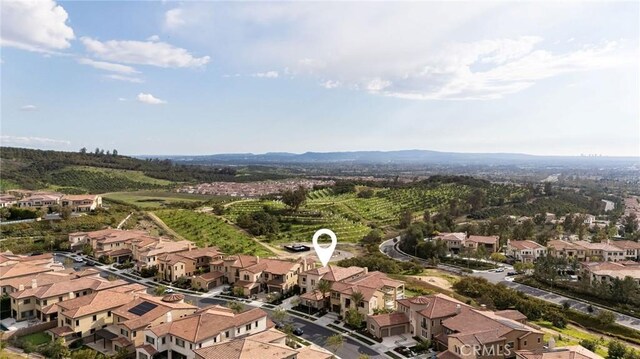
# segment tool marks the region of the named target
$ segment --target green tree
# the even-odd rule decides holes
[[[154,288],[154,295],[159,296],[165,295],[167,287],[163,285],[159,285]]]
[[[490,255],[490,259],[495,262],[502,262],[506,261],[506,257],[504,254],[495,252],[497,253],[493,253]]]
[[[121,347],[115,352],[117,353],[113,356],[111,357],[114,359],[126,359],[130,357],[130,353],[129,352],[126,348],[122,347]]]
[[[227,303],[227,307],[237,314],[243,311],[244,307],[245,306],[241,303],[237,301],[230,301]]]
[[[59,338],[46,344],[42,350],[42,352],[47,358],[56,359],[61,359],[65,358],[69,356],[69,350],[62,340]]]
[[[302,186],[298,186],[297,190],[288,190],[282,193],[282,202],[289,207],[295,211],[298,211],[299,207],[306,201],[307,193],[307,189]]]
[[[640,353],[636,350],[630,347],[626,350],[624,357],[624,359],[640,359]]]
[[[287,311],[282,308],[276,308],[272,313],[272,318],[274,322],[279,323],[283,323],[288,318],[288,314]]]
[[[411,211],[409,210],[405,210],[401,213],[399,221],[399,228],[404,229],[404,228],[408,228],[411,224],[413,219],[413,215]]]
[[[625,345],[620,342],[616,340],[611,340],[608,345],[608,352],[607,359],[623,359],[626,353],[627,349]]]
[[[344,338],[339,334],[335,334],[330,336],[326,339],[326,346],[334,350],[333,351],[333,352],[337,352],[344,344]]]
[[[347,324],[353,328],[361,328],[364,320],[365,319],[363,314],[359,312],[357,308],[353,308],[346,311],[344,319]]]
[[[351,298],[356,309],[359,307],[360,307],[364,300],[364,296],[361,292],[357,291],[356,291],[352,293]]]
[[[584,339],[580,341],[579,344],[585,348],[593,352],[595,352],[599,345],[599,340],[595,339]]]
[[[612,324],[615,322],[616,318],[615,314],[613,312],[606,310],[600,310],[596,316],[597,321],[602,325],[605,326]]]
[[[323,307],[327,306],[326,305],[326,301],[327,293],[329,293],[331,289],[331,282],[330,282],[326,280],[322,279],[316,283],[316,290],[317,290],[322,294],[323,302]]]
[[[60,208],[58,213],[63,220],[69,219],[71,216],[72,212],[71,208],[67,206],[64,206]]]

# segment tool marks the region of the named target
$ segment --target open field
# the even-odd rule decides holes
[[[70,166],[54,172],[50,174],[50,184],[55,186],[94,193],[102,193],[122,190],[149,189],[161,188],[170,186],[174,182],[154,178],[147,176],[141,171],[114,169],[85,166]]]
[[[167,204],[185,202],[190,202],[205,201],[218,198],[220,198],[215,196],[200,195],[196,194],[180,193],[168,191],[156,190],[145,190],[147,191],[124,192],[113,192],[104,194],[103,197],[107,199],[111,199],[142,208],[157,208],[162,207]]]
[[[181,236],[196,243],[201,247],[208,246],[215,246],[219,248],[224,252],[228,254],[234,254],[238,253],[265,256],[273,256],[273,254],[245,233],[239,230],[232,225],[213,215],[186,210],[161,210],[154,213],[168,226],[175,231]]]

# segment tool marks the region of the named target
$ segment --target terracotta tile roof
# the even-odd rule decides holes
[[[287,359],[296,357],[297,351],[283,344],[269,343],[264,343],[250,339],[252,337],[248,337],[243,339],[238,339],[228,342],[215,344],[212,346],[195,350],[196,358],[211,359],[253,359],[257,358],[268,359]]]
[[[342,282],[333,282],[331,287],[332,291],[337,291],[348,296],[355,292],[359,292],[363,294],[365,300],[370,300],[377,290],[379,290],[385,287],[397,287],[403,285],[403,282],[391,279],[385,273],[374,271],[376,272],[370,272],[362,276]]]
[[[466,240],[477,243],[490,244],[495,244],[499,243],[499,237],[497,236],[484,236],[472,235]]]
[[[622,249],[636,249],[636,250],[640,249],[640,243],[634,241],[626,240],[618,240],[610,242],[611,244]]]
[[[67,272],[59,271],[55,272],[45,272],[34,275],[36,276],[31,276],[19,277],[5,280],[4,278],[1,283],[2,286],[9,286],[17,290],[21,284],[26,288],[30,286],[32,282],[32,279],[36,279],[38,285],[45,285],[64,281],[68,281],[72,279],[76,278],[76,276]]]
[[[441,294],[437,294],[433,295],[420,297],[420,299],[414,299],[413,304],[427,305],[424,309],[419,310],[418,313],[425,317],[430,319],[441,318],[455,315],[457,309],[468,308],[469,306],[451,297]]]
[[[168,302],[161,300],[165,297],[155,297],[148,295],[143,295],[138,298],[114,310],[113,313],[127,320],[119,323],[132,330],[147,326],[158,318],[165,317],[167,313],[175,309],[191,309],[194,313],[197,309],[197,307],[186,303]],[[157,306],[142,315],[139,315],[129,312],[130,309],[144,303],[151,303]]]
[[[508,245],[519,250],[532,249],[540,249],[547,248],[536,242],[529,240],[523,240],[521,241],[510,241]]]
[[[515,351],[519,358],[528,359],[602,359],[602,357],[579,345],[573,346],[559,347],[552,349],[544,349],[536,351],[523,350],[521,351]]]
[[[54,270],[47,267],[34,265],[26,263],[19,262],[19,263],[1,266],[0,267],[0,279],[3,283],[7,280],[13,278],[34,275],[38,273],[49,272]]]
[[[395,326],[396,325],[409,323],[409,319],[404,313],[396,312],[394,313],[383,314],[370,316],[368,317],[375,322],[379,327]]]
[[[68,335],[74,333],[72,329],[68,326],[64,326],[62,327],[57,327],[47,330],[50,332],[59,337]]]
[[[219,278],[224,277],[224,273],[223,273],[219,271],[214,271],[210,272],[204,273],[198,276],[198,278],[201,278],[202,280],[209,281]]]
[[[144,350],[145,352],[151,356],[153,356],[159,352],[154,348],[154,347],[149,344],[145,344],[138,347],[136,348],[139,349]]]
[[[365,269],[360,267],[353,266],[344,268],[337,266],[331,265],[323,268],[327,268],[327,272],[321,278],[330,281],[341,281],[359,274],[364,273]]]
[[[262,309],[256,308],[250,309],[244,312],[236,314],[228,308],[215,305],[215,306],[204,308],[189,316],[178,319],[171,322],[162,324],[149,328],[154,334],[159,335],[172,334],[190,342],[195,343],[213,337],[226,330],[252,322],[261,318],[266,317],[266,313]]]
[[[117,308],[133,300],[134,298],[133,294],[123,293],[119,293],[115,291],[106,290],[93,293],[88,295],[57,303],[56,304],[60,308],[59,313],[71,318],[76,318]]]
[[[323,299],[323,296],[321,292],[317,290],[313,290],[313,291],[306,292],[300,295],[300,298],[303,299],[314,301],[319,301]],[[330,292],[326,292],[325,298],[330,296]]]
[[[446,241],[463,241],[467,238],[466,233],[460,232],[442,232],[433,238],[438,239],[440,239]]]
[[[287,335],[282,331],[271,328],[262,332],[251,335],[249,338],[264,343],[268,343],[278,341],[284,339]]]
[[[304,346],[298,350],[297,359],[327,359],[334,358],[333,354],[321,348],[313,346]]]
[[[517,310],[504,310],[500,311],[496,311],[495,314],[499,316],[503,317],[517,321],[526,320],[527,318],[525,315]]]
[[[238,268],[244,268],[248,267],[257,263],[259,259],[257,257],[253,256],[246,255],[240,254],[236,254],[238,255],[235,255],[224,258],[224,261],[232,261],[231,267]]]
[[[34,297],[40,299],[44,299],[58,296],[72,292],[76,292],[86,290],[98,291],[129,284],[127,281],[121,280],[110,281],[99,276],[97,277],[84,277],[67,281],[63,281],[47,285],[39,286],[35,288],[29,288],[24,290],[11,293],[10,296],[17,299],[20,298]]]
[[[180,252],[179,254],[187,258],[194,259],[201,257],[209,257],[213,258],[222,256],[224,254],[214,247],[207,247],[205,248],[199,248],[193,249],[189,251]]]

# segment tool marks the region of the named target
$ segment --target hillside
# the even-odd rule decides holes
[[[36,189],[52,189],[70,193],[80,193],[87,192],[98,193],[131,190],[167,188],[178,182],[236,181],[236,170],[232,168],[188,165],[177,165],[168,160],[147,159],[143,160],[121,155],[37,150],[20,148],[0,147],[0,166],[2,173],[2,181],[0,181],[0,189],[4,190],[13,188]],[[242,176],[245,178],[253,176]]]

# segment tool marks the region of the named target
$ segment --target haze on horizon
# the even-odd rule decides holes
[[[82,147],[116,149],[123,154],[168,155],[198,155],[222,153],[315,152],[422,149],[447,152],[518,153],[541,155],[569,155],[640,156],[640,4],[636,2],[527,2],[321,3],[133,2],[1,1],[0,56],[1,145],[74,151]]]

